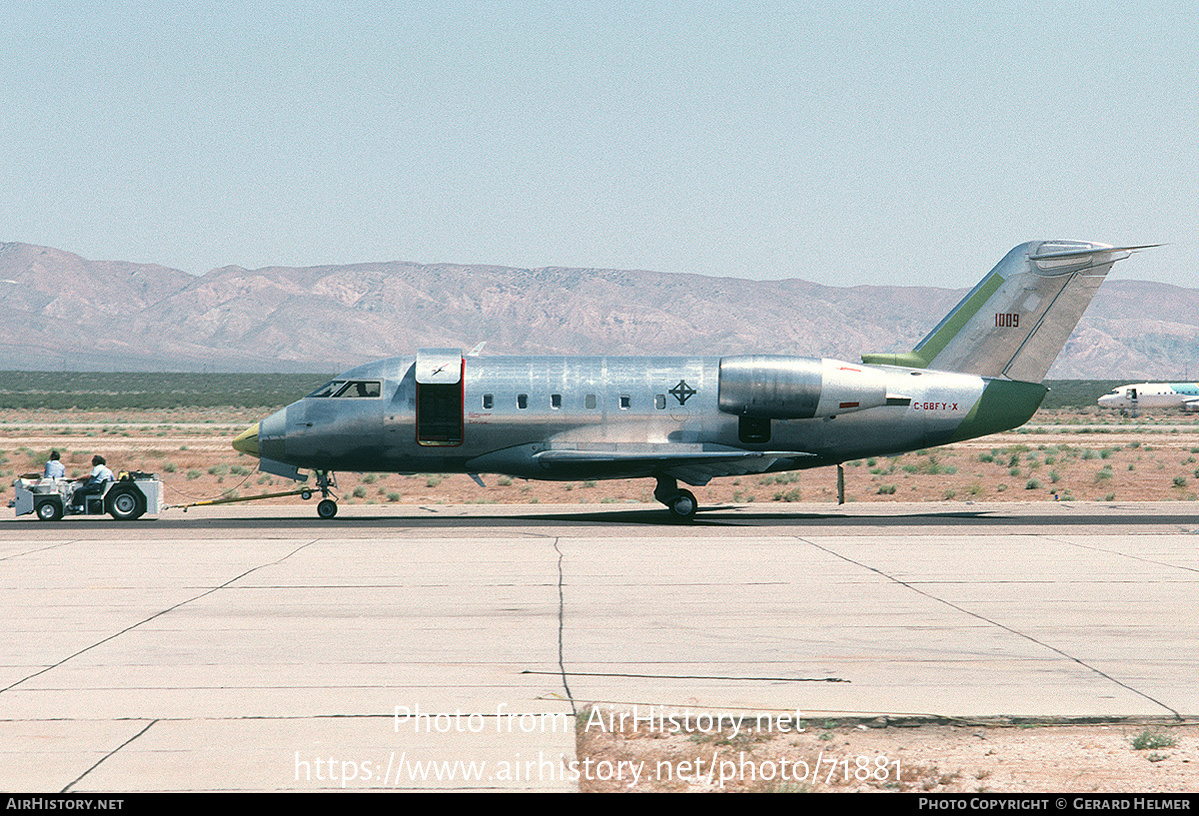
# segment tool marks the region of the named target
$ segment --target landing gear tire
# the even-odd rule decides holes
[[[668,476],[658,476],[654,497],[668,508],[672,519],[679,521],[692,521],[699,506],[694,494],[685,489],[679,490],[676,478]]]
[[[138,519],[146,512],[146,505],[144,497],[133,489],[113,489],[106,500],[108,513],[115,519],[125,521]]]
[[[684,489],[667,504],[672,517],[681,521],[692,521],[698,508],[698,503],[694,495],[689,491]]]
[[[57,521],[62,519],[63,515],[63,510],[61,505],[55,501],[45,501],[36,506],[36,514],[39,520],[44,521]]]
[[[331,519],[335,517],[338,511],[337,503],[331,499],[324,499],[318,503],[317,508],[318,516],[322,519]]]

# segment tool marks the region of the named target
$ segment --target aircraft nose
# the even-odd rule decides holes
[[[255,456],[259,456],[259,435],[260,423],[257,423],[247,428],[232,441],[232,447],[240,452]]]

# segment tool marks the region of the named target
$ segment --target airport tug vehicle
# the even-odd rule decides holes
[[[41,521],[57,521],[68,515],[109,515],[118,520],[135,520],[147,513],[156,515],[162,512],[162,483],[155,474],[134,471],[121,473],[115,481],[105,482],[103,492],[80,496],[78,505],[73,503],[76,489],[86,480],[76,480],[48,478],[18,478],[14,484],[15,498],[12,504],[18,517],[32,513]]]

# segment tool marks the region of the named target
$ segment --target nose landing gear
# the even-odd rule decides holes
[[[337,515],[338,509],[336,498],[331,489],[336,487],[335,475],[329,471],[316,471],[316,486],[321,492],[323,499],[317,504],[317,516],[322,519],[332,519]]]

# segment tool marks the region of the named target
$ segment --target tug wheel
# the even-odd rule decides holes
[[[56,521],[61,520],[63,513],[62,507],[57,501],[44,501],[36,506],[36,514],[39,520],[44,521]]]
[[[123,489],[117,489],[111,490],[106,500],[108,512],[115,520],[135,520],[143,515],[146,510],[145,498],[139,492],[129,488]]]

